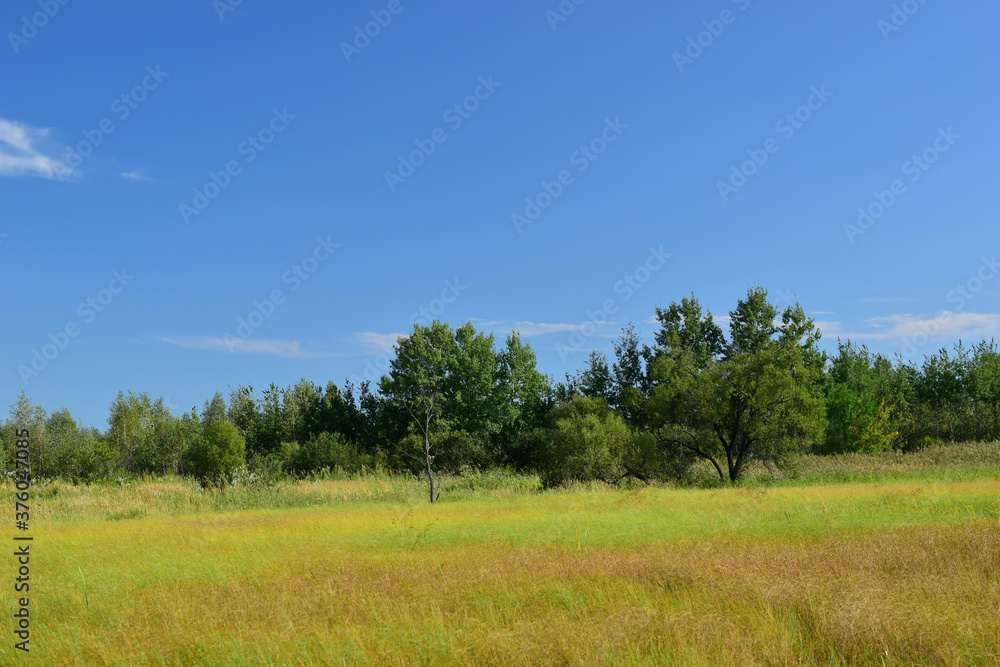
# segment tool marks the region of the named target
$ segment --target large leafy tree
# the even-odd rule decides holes
[[[225,401],[221,393],[216,392],[211,401],[206,400],[202,411],[201,420],[204,425],[207,426],[217,421],[223,421],[227,419],[227,407]]]
[[[249,454],[259,454],[263,448],[261,443],[262,423],[262,416],[258,409],[252,386],[247,387],[241,386],[231,390],[227,415],[228,419],[244,437],[247,450]]]
[[[689,297],[683,297],[680,303],[674,302],[665,309],[657,307],[655,311],[655,319],[662,327],[655,337],[654,357],[683,353],[690,356],[690,361],[700,368],[704,368],[711,362],[721,357],[728,350],[722,330],[715,322],[710,312],[704,314],[700,304],[693,294]]]
[[[887,450],[893,443],[897,435],[893,413],[895,402],[891,393],[893,370],[890,362],[884,356],[872,354],[866,346],[858,346],[848,342],[840,342],[827,374],[825,387],[826,391],[828,426],[825,450],[829,452],[852,452],[877,453]]]
[[[612,402],[614,391],[613,379],[607,358],[603,352],[593,350],[589,356],[586,367],[575,377],[567,377],[571,395],[578,394],[588,398],[599,399],[608,403]]]
[[[419,460],[428,479],[432,503],[437,499],[434,477],[435,459],[445,468],[457,469],[467,465],[489,465],[509,459],[512,453],[506,449],[522,432],[538,423],[547,407],[548,382],[536,369],[534,352],[515,333],[508,336],[504,349],[497,353],[494,348],[494,337],[479,331],[469,322],[453,330],[449,325],[435,321],[429,326],[417,324],[411,334],[399,339],[389,373],[382,378],[379,387],[384,403],[378,412],[403,418],[409,424],[410,440],[415,436],[421,441]],[[414,455],[396,442],[397,450]]]
[[[643,350],[640,346],[640,339],[631,322],[622,332],[621,336],[614,342],[614,347],[616,360],[612,368],[612,405],[631,427],[641,426],[643,412],[648,398],[649,389]]]
[[[968,381],[968,389],[975,406],[976,436],[981,439],[1000,438],[1000,356],[995,341],[983,341],[973,348]]]
[[[497,355],[497,411],[500,428],[496,435],[497,449],[501,450],[497,457],[498,462],[508,462],[511,453],[510,446],[525,432],[539,425],[550,406],[550,389],[548,379],[536,369],[536,355],[530,346],[522,341],[518,333],[512,333],[507,336],[504,349]]]
[[[150,442],[153,407],[152,401],[145,392],[137,395],[130,391],[127,395],[120,391],[111,406],[109,420],[109,437],[117,452],[121,468],[129,472],[141,471],[150,464]]]
[[[656,313],[663,327],[658,334],[651,375],[655,385],[648,412],[650,425],[657,430],[665,455],[681,461],[702,458],[712,463],[722,481],[737,482],[751,461],[760,460],[783,466],[818,439],[825,425],[825,408],[820,387],[820,376],[825,359],[816,346],[820,333],[798,304],[786,308],[780,320],[763,287],[753,287],[730,314],[730,336],[729,341],[693,296]]]
[[[498,400],[497,356],[494,350],[494,337],[478,331],[470,322],[455,329],[453,344],[448,355],[449,382],[447,383],[448,417],[455,428],[472,436],[481,445],[501,429]]]
[[[265,455],[279,451],[283,438],[286,419],[283,407],[283,391],[273,381],[264,391],[259,406],[260,415],[257,443],[260,454]]]
[[[398,339],[388,375],[383,376],[380,385],[380,390],[386,400],[401,412],[409,416],[412,425],[422,437],[423,442],[422,461],[429,485],[429,499],[432,504],[437,500],[433,463],[436,453],[432,434],[437,427],[448,426],[449,403],[453,397],[452,362],[455,352],[454,334],[448,325],[435,320],[430,326],[415,324],[412,334]]]

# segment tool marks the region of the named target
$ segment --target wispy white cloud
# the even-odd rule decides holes
[[[151,181],[152,179],[147,176],[143,174],[141,170],[132,170],[134,171],[122,172],[121,174],[121,178],[126,180],[137,181]]]
[[[0,118],[0,175],[12,177],[27,176],[36,176],[56,181],[66,181],[79,173],[70,169],[60,162],[56,155],[66,149],[52,142],[50,128],[36,128],[21,122],[11,121]]]
[[[362,344],[365,353],[391,353],[396,345],[398,338],[406,336],[405,334],[397,333],[390,333],[386,334],[374,332],[357,332],[352,335],[356,341]]]
[[[860,299],[860,303],[901,303],[910,301],[910,299],[906,297],[867,297]]]
[[[616,337],[619,330],[613,321],[602,325],[594,322],[572,323],[538,323],[527,321],[506,321],[472,318],[471,320],[478,329],[499,334],[516,331],[525,338],[576,331],[592,331],[596,327],[598,337]],[[408,335],[401,333],[355,332],[352,339],[363,348],[362,354],[392,354],[398,338]]]
[[[842,331],[839,323],[830,331],[821,327],[824,333],[832,333],[846,339],[869,340],[901,340],[911,338],[917,334],[928,335],[937,339],[979,339],[1000,336],[1000,314],[943,311],[938,316],[924,315],[900,314],[871,318],[863,321],[870,329],[857,331]]]
[[[309,352],[302,350],[300,341],[294,341],[274,339],[246,339],[203,336],[188,337],[178,336],[162,336],[157,339],[163,342],[187,349],[204,350],[283,357],[288,358],[320,358],[336,356],[328,353]]]
[[[842,323],[838,321],[814,321],[815,326],[817,327],[824,337],[829,338],[837,336],[843,336],[842,331]]]
[[[601,332],[612,331],[610,337],[617,336],[617,326],[615,322],[598,323],[594,322],[566,323],[537,323],[529,321],[490,321],[478,319],[472,319],[478,327],[496,332],[501,331],[505,332],[516,331],[523,337],[531,337],[583,330],[590,330],[596,326]],[[604,333],[597,333],[598,337]]]
[[[827,311],[811,311],[810,314],[812,315],[821,316],[828,315],[832,315],[836,314],[835,312]]]

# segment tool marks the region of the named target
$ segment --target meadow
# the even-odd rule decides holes
[[[309,480],[264,483],[250,478],[224,489],[204,490],[183,478],[134,479],[90,487],[50,481],[35,488],[31,660],[46,665],[590,664],[992,665],[1000,663],[1000,448],[995,443],[937,447],[911,454],[803,458],[797,475],[782,478],[761,467],[736,488],[713,488],[707,470],[699,488],[578,486],[543,492],[536,477],[492,472],[444,478],[441,503],[429,506],[421,479],[377,474],[347,478],[331,473]],[[0,649],[3,664],[19,663],[9,640]],[[3,586],[3,605],[13,608],[12,586]]]

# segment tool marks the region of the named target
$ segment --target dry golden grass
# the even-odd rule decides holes
[[[45,521],[38,527],[32,659],[44,665],[598,664],[879,665],[884,664],[995,665],[1000,656],[1000,479],[942,484],[895,484],[687,491],[657,489],[595,493],[581,491],[439,504],[399,504],[146,517],[134,520]],[[13,661],[9,644],[0,649],[0,660]],[[11,591],[4,587],[0,603],[9,609]]]

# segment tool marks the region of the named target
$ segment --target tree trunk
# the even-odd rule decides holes
[[[435,488],[435,481],[432,472],[430,460],[431,460],[430,453],[429,435],[427,431],[425,431],[425,461],[426,473],[429,481],[430,499],[430,503],[434,504],[436,499]]]

